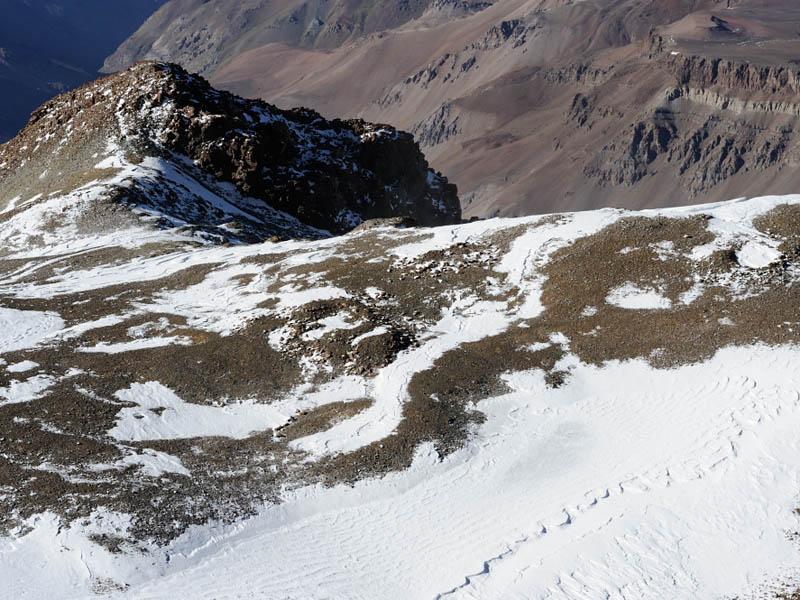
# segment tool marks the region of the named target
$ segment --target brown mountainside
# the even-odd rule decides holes
[[[204,71],[215,84],[245,95],[262,97],[281,105],[306,105],[331,115],[361,116],[413,131],[431,163],[459,185],[466,215],[517,214],[618,205],[636,208],[710,201],[731,197],[796,192],[800,183],[796,129],[800,105],[797,98],[800,6],[788,0],[505,0],[492,3],[431,2],[404,5],[339,3],[324,10],[309,4],[269,4],[269,26],[253,34],[268,12],[264,2],[247,10],[226,2],[193,3],[172,1],[106,63],[112,69],[132,59],[158,55]],[[324,23],[315,35],[290,35],[291,15],[313,13]],[[360,26],[341,30],[343,19],[366,14]],[[211,12],[216,20],[202,21]]]

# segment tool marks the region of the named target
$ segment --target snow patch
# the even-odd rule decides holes
[[[250,401],[220,405],[202,405],[185,402],[170,389],[156,381],[137,383],[114,394],[120,401],[133,403],[138,406],[124,408],[118,413],[116,424],[108,433],[117,440],[128,441],[162,440],[198,437],[221,436],[240,439],[248,437],[251,433],[283,425],[288,419],[288,415],[283,414],[271,406]]]
[[[767,267],[779,261],[782,256],[781,252],[772,246],[752,241],[747,241],[744,246],[736,252],[738,263],[745,267],[756,269]]]
[[[101,353],[114,354],[138,350],[157,348],[172,345],[191,345],[191,339],[180,336],[174,336],[170,337],[164,337],[142,338],[124,342],[116,343],[101,342],[93,346],[78,348],[76,351],[86,353]]]
[[[316,321],[319,326],[303,333],[301,338],[306,341],[318,340],[331,332],[339,330],[346,330],[356,328],[362,323],[360,322],[351,323],[346,319],[350,316],[346,313],[339,313]]]
[[[55,379],[49,376],[43,375],[37,375],[24,381],[12,380],[7,387],[0,387],[0,406],[4,405],[28,402],[39,398],[55,384]]]
[[[64,327],[64,323],[58,314],[50,312],[26,311],[0,307],[0,354],[33,348]]]
[[[360,335],[356,337],[352,340],[351,345],[355,347],[362,341],[371,337],[382,335],[389,332],[388,328],[384,326],[378,326],[371,330]]]
[[[26,360],[6,366],[6,372],[17,373],[26,372],[36,368],[40,365],[34,361]]]
[[[628,282],[611,290],[606,298],[607,303],[621,308],[635,310],[654,310],[667,309],[671,308],[672,304],[671,300],[665,297],[659,292],[652,288],[641,287],[631,282]]]

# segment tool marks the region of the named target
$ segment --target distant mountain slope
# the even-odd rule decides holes
[[[429,168],[411,136],[388,127],[357,121],[326,121],[314,112],[303,109],[284,111],[260,101],[247,101],[212,89],[205,80],[171,64],[141,63],[135,67],[60,96],[38,109],[24,131],[0,149],[0,223],[4,223],[2,235],[8,241],[17,233],[35,244],[44,220],[65,218],[78,228],[107,227],[106,219],[94,219],[103,211],[119,219],[143,214],[163,228],[180,228],[214,241],[261,241],[269,237],[318,237],[349,230],[368,218],[409,217],[424,225],[459,222],[461,216],[455,188]],[[44,211],[33,225],[27,215],[31,207]]]
[[[0,116],[0,142],[10,138],[24,125],[32,111],[49,98],[95,77],[105,57],[141,25],[150,14],[163,4],[165,0],[0,0]]]
[[[513,215],[615,204],[634,208],[692,203],[766,193],[788,193],[800,190],[800,145],[796,83],[800,69],[800,5],[791,0],[588,0],[581,2],[554,0],[506,0],[494,3],[474,3],[460,11],[460,3],[433,3],[401,24],[373,34],[365,32],[318,46],[278,35],[273,27],[262,45],[250,34],[237,35],[232,21],[225,24],[225,36],[189,17],[145,29],[155,41],[152,51],[203,69],[215,84],[247,96],[260,96],[281,105],[308,105],[327,114],[345,114],[393,124],[415,134],[431,163],[459,185],[466,215]],[[213,37],[214,44],[194,43],[195,33]]]
[[[397,27],[423,15],[426,9],[435,4],[448,5],[449,0],[343,0],[321,1],[290,0],[283,2],[266,2],[262,0],[175,0],[169,2],[150,19],[106,61],[104,68],[107,72],[117,70],[139,60],[162,60],[167,58],[201,74],[209,73],[241,52],[275,42],[310,48],[334,48],[349,40],[363,35]],[[489,5],[475,0],[460,0],[452,3],[457,12],[467,12]]]

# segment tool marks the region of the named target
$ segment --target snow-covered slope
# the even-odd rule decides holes
[[[800,451],[800,302],[800,195],[640,213],[612,210],[468,223],[431,229],[368,227],[331,239],[203,246],[182,230],[150,228],[138,220],[102,229],[55,223],[28,239],[23,225],[0,227],[5,249],[0,261],[0,487],[4,509],[0,516],[0,597],[20,598],[657,598],[770,597],[800,581],[800,549],[797,545]],[[48,202],[14,200],[15,218],[44,223],[36,212]],[[121,169],[158,169],[151,162]]]

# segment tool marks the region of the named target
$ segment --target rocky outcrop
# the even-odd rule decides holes
[[[261,101],[244,100],[231,94],[214,90],[205,80],[174,65],[159,63],[141,63],[126,71],[56,98],[37,111],[22,134],[0,149],[0,185],[20,187],[20,178],[39,176],[42,183],[67,168],[95,166],[97,154],[109,146],[119,147],[130,162],[139,163],[148,156],[191,170],[197,178],[234,186],[239,204],[246,203],[248,212],[274,210],[293,216],[306,226],[335,233],[344,233],[366,219],[407,216],[426,226],[460,221],[460,209],[455,187],[430,169],[411,135],[387,126],[356,120],[326,120],[314,111],[304,109],[282,110]],[[68,164],[50,168],[68,154]],[[172,215],[186,221],[186,215]]]
[[[683,87],[704,89],[713,88],[723,89],[741,97],[747,95],[761,94],[768,95],[774,100],[797,96],[800,91],[800,70],[782,65],[763,66],[742,62],[737,62],[716,58],[707,58],[699,56],[685,56],[676,53],[668,58],[669,67],[676,78],[678,85]]]
[[[458,110],[454,111],[454,106],[452,102],[447,102],[441,106],[433,113],[414,127],[413,132],[416,138],[423,147],[434,146],[444,142],[460,133],[460,128]]]
[[[669,149],[677,132],[673,115],[667,110],[657,111],[652,120],[636,122],[616,140],[602,149],[599,160],[589,164],[586,171],[588,175],[593,175],[605,183],[634,185],[648,173],[648,167]],[[580,119],[580,111],[576,115]]]
[[[522,19],[514,18],[513,19],[505,20],[491,28],[486,34],[482,40],[475,44],[473,44],[473,48],[481,50],[492,50],[498,48],[509,42],[514,48],[524,45],[526,41],[526,35],[530,32],[536,30],[536,24],[528,25]]]

